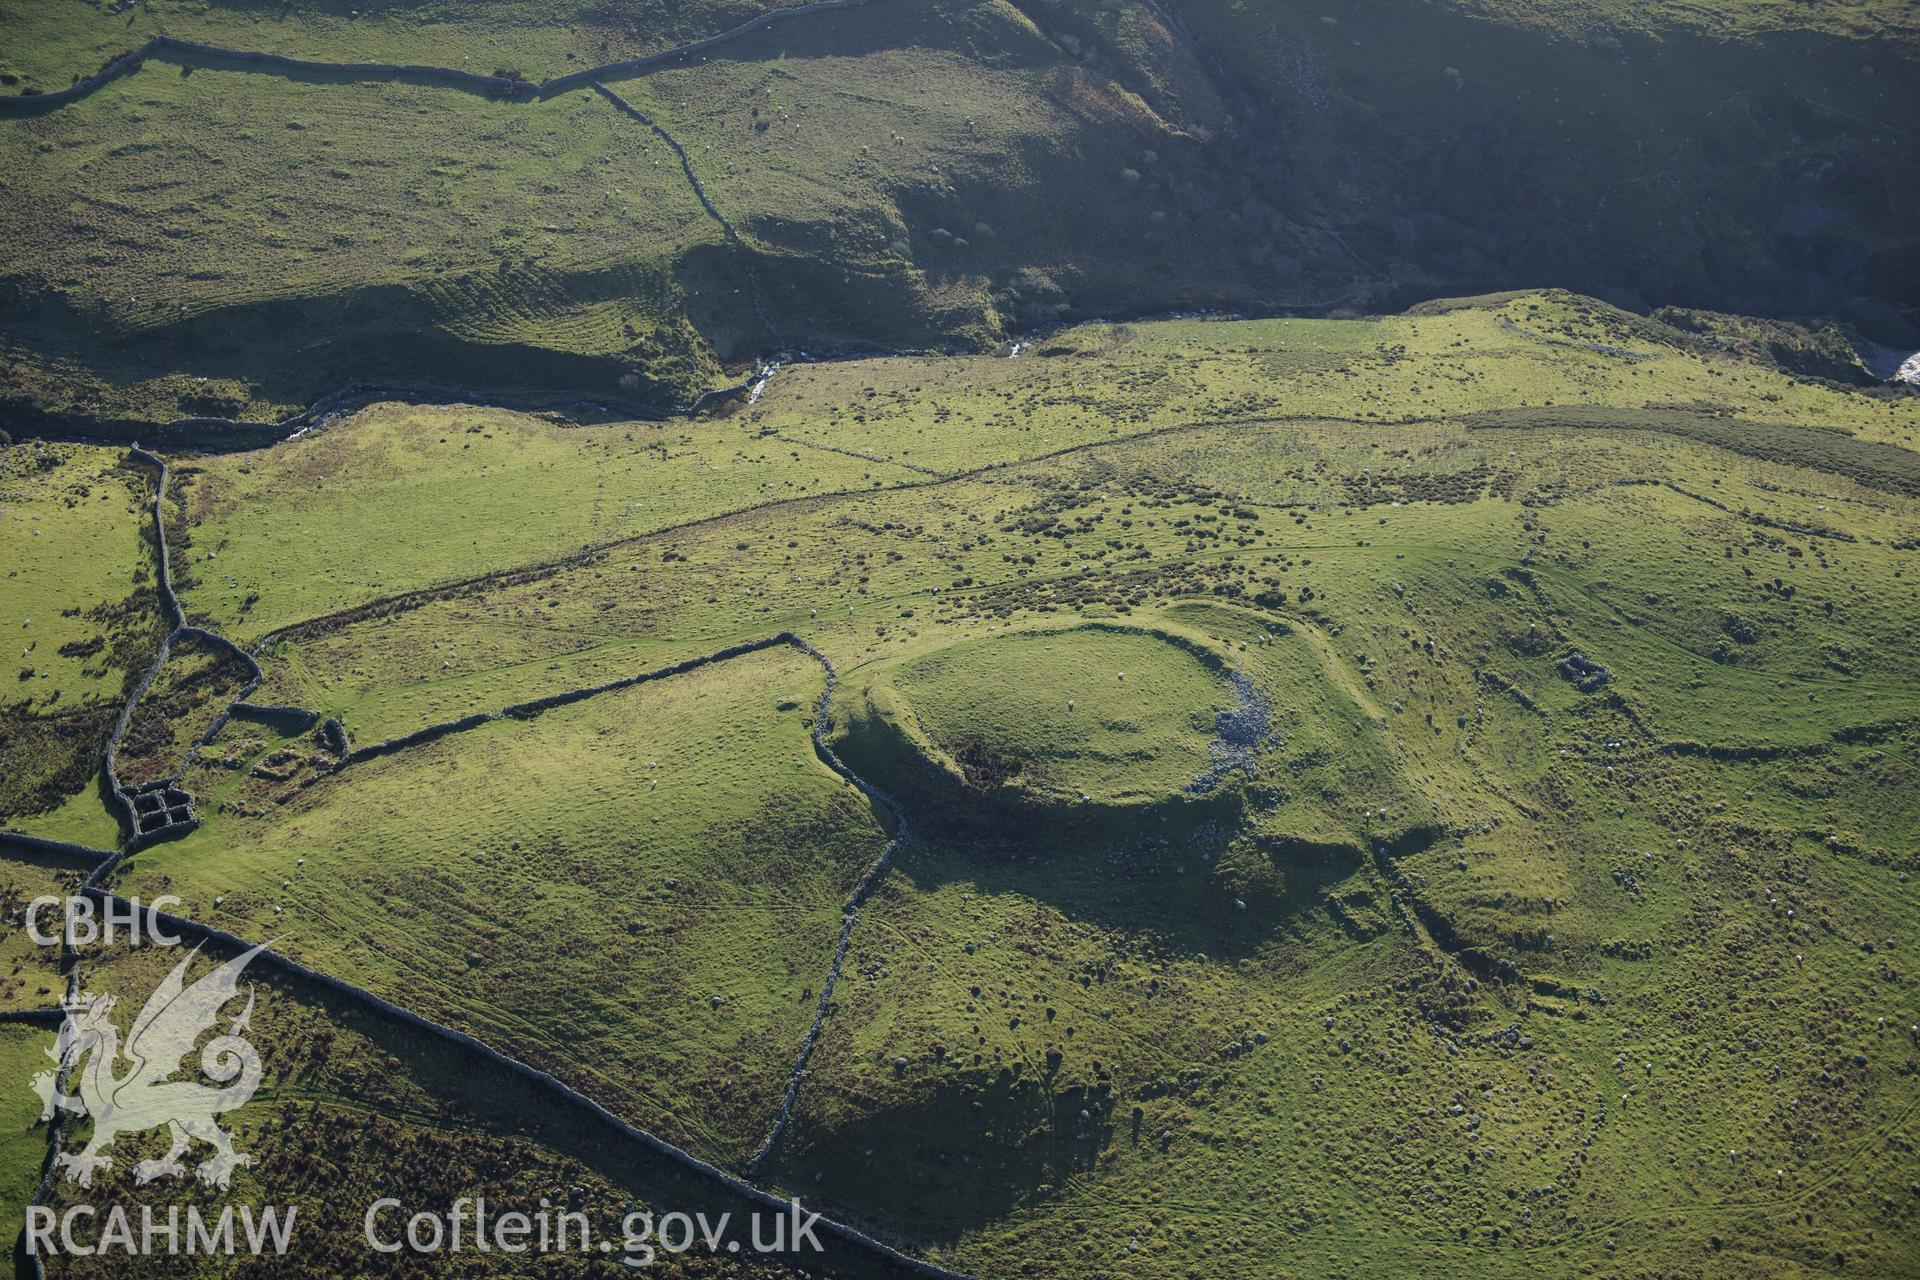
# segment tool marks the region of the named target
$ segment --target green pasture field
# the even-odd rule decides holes
[[[410,0],[328,0],[281,10],[237,0],[159,0],[122,9],[92,0],[10,0],[0,8],[0,19],[14,35],[0,68],[15,86],[54,90],[156,35],[313,60],[428,64],[489,74],[497,68],[514,71],[536,81],[591,66],[657,52],[726,30],[781,5],[750,0],[698,0],[691,4],[637,3],[614,12],[593,4],[529,0],[475,6]]]
[[[716,300],[745,282],[665,144],[587,90],[526,109],[458,93],[404,86],[301,82],[231,70],[155,71],[119,81],[57,113],[0,123],[0,147],[14,180],[6,221],[9,242],[32,256],[41,284],[22,293],[18,315],[39,348],[60,356],[94,350],[97,331],[117,339],[88,366],[51,376],[10,334],[10,380],[50,409],[142,418],[282,415],[351,381],[417,382],[439,360],[446,382],[541,389],[568,384],[593,394],[687,398],[719,380],[714,348],[731,351],[737,338]],[[75,200],[71,190],[98,182],[111,194]]]
[[[917,478],[901,467],[747,436],[724,422],[571,426],[493,409],[386,404],[270,451],[207,456],[182,467],[175,481],[193,513],[187,544],[175,548],[176,571],[193,613],[252,639],[304,619],[376,598],[545,560],[734,510],[834,492],[879,487]],[[370,536],[342,540],[346,526]]]
[[[1329,14],[1195,0],[1173,18],[1144,3],[942,0],[807,13],[610,83],[674,138],[717,213],[702,208],[672,146],[591,90],[497,101],[455,88],[170,54],[73,102],[0,121],[5,186],[0,291],[20,321],[0,336],[0,391],[11,410],[67,423],[102,418],[124,433],[181,416],[281,416],[355,379],[505,390],[570,389],[660,410],[685,403],[775,353],[988,352],[1062,321],[1186,311],[1396,310],[1418,300],[1551,280],[1651,313],[1661,306],[1831,318],[1776,346],[1805,372],[1865,383],[1871,341],[1911,350],[1920,338],[1899,295],[1912,239],[1903,224],[1916,33],[1894,4],[1496,4],[1379,0]],[[157,34],[313,59],[397,62],[540,80],[705,38],[782,6],[753,0],[647,5],[389,3],[300,5],[158,0],[125,8],[83,0],[1,4],[0,91],[57,90]]]
[[[0,829],[129,853],[105,879],[482,1041],[701,1160],[980,1280],[1920,1276],[1920,910],[1920,394],[1887,380],[1920,342],[1913,303],[1920,25],[1902,0],[1360,0],[1321,7],[1215,0],[886,0],[790,17],[699,52],[558,94],[469,92],[432,68],[539,81],[721,34],[794,0],[0,0],[0,632]],[[232,1200],[301,1204],[312,1230],[286,1263],[93,1259],[50,1276],[362,1275],[370,1200],[564,1202],[607,1224],[630,1207],[742,1212],[747,1202],[469,1049],[262,962],[251,974],[264,1084],[227,1122],[250,1153]],[[74,891],[90,861],[10,850],[0,857],[0,1010],[49,1009],[65,980],[22,928],[28,899]],[[53,1037],[0,1026],[0,1244],[14,1240],[47,1148],[30,1082]],[[215,642],[182,641],[137,706],[125,704],[164,636],[149,469],[125,444],[166,456],[166,564],[188,620],[258,654],[262,683],[236,710],[242,665]],[[194,818],[150,845],[125,837],[102,792],[103,753],[124,709],[119,775],[133,785],[184,770]],[[158,35],[307,60],[418,64],[402,76],[167,51],[73,99],[38,102]],[[90,946],[78,972],[126,1028],[177,952]],[[193,1182],[135,1185],[158,1133],[129,1138],[93,1191],[56,1181],[52,1202],[225,1203]],[[534,713],[504,710],[786,633],[784,644]],[[744,1258],[660,1261],[687,1278],[787,1275]],[[408,1276],[479,1280],[500,1258],[408,1259]],[[833,1256],[818,1275],[895,1274],[875,1257]],[[586,1256],[541,1261],[557,1277],[626,1270]]]
[[[1897,720],[1913,655],[1900,638],[1914,598],[1898,544],[1912,527],[1905,499],[1831,485],[1810,499],[1780,492],[1790,472],[1650,436],[1644,446],[1595,435],[1537,434],[1493,452],[1478,434],[1429,435],[1417,460],[1396,457],[1395,430],[1295,424],[1167,436],[1046,465],[1042,474],[1097,475],[1105,494],[1047,488],[1037,506],[1011,482],[966,481],[763,512],[669,535],[496,594],[493,609],[450,598],[288,647],[317,689],[350,689],[353,703],[403,698],[407,707],[481,709],[513,699],[470,689],[536,673],[542,690],[587,683],[630,643],[695,651],[702,636],[744,639],[788,626],[850,635],[843,660],[882,652],[941,620],[981,627],[1006,608],[1093,605],[1112,612],[1193,584],[1325,609],[1337,592],[1353,608],[1391,610],[1362,651],[1377,663],[1410,646],[1412,625],[1471,629],[1471,651],[1500,678],[1522,680],[1533,698],[1560,687],[1553,663],[1577,646],[1618,672],[1618,688],[1645,695],[1643,713],[1671,738],[1794,742],[1826,736],[1850,721]],[[1128,499],[1116,479],[1191,467],[1260,519],[1221,517],[1221,500]],[[1782,529],[1803,515],[1832,522],[1841,510],[1862,522],[1852,543]],[[1537,476],[1541,487],[1454,501],[1455,485],[1498,483],[1493,464],[1510,477]],[[1428,596],[1391,592],[1392,575],[1430,567],[1442,576]],[[1345,479],[1319,474],[1316,450],[1372,441],[1345,454]],[[1553,617],[1530,612],[1497,629],[1475,619],[1545,600]],[[1709,502],[1650,483],[1649,462],[1664,457],[1676,484]],[[1792,719],[1751,714],[1773,708],[1784,689],[1803,707]],[[847,529],[872,530],[881,540],[871,555],[848,546]],[[1681,547],[1648,540],[1654,531],[1698,528]],[[1579,529],[1551,529],[1553,509],[1579,512]],[[1677,589],[1668,592],[1630,576],[1643,565]],[[1304,503],[1356,499],[1369,505],[1312,511]],[[319,702],[343,710],[349,699],[331,691]],[[1566,497],[1576,473],[1591,495]],[[1448,500],[1404,501],[1421,489]],[[1117,552],[1100,532],[1126,533]]]
[[[1031,342],[1018,358],[908,358],[801,366],[783,370],[745,418],[789,437],[833,441],[885,458],[948,473],[1095,444],[1145,432],[1238,419],[1346,418],[1361,422],[1475,421],[1550,424],[1596,420],[1599,408],[1644,412],[1664,430],[1680,427],[1686,411],[1706,412],[1730,432],[1763,425],[1837,428],[1864,441],[1914,447],[1920,427],[1911,399],[1866,400],[1830,383],[1799,379],[1696,343],[1686,333],[1586,299],[1549,292],[1485,299],[1429,313],[1356,320],[1173,321],[1153,324],[1082,325]],[[1817,452],[1826,438],[1792,435]]]
[[[57,856],[43,856],[8,850],[0,853],[0,913],[4,914],[5,933],[0,938],[0,1007],[9,1010],[44,1010],[56,1007],[67,994],[58,969],[58,947],[42,947],[26,931],[26,909],[35,898],[50,896],[63,898],[74,891],[90,868]],[[42,909],[37,925],[43,934],[57,939],[62,933],[62,915],[59,909]]]
[[[0,549],[8,608],[5,625],[18,650],[1,701],[39,716],[70,708],[119,703],[126,671],[113,663],[121,647],[146,638],[142,611],[147,607],[153,574],[150,547],[142,532],[150,529],[150,475],[127,465],[123,449],[32,443],[0,452]]]
[[[96,786],[102,750],[122,700],[149,664],[166,628],[157,615],[150,513],[151,473],[127,463],[122,449],[25,441],[0,450],[0,595],[7,629],[19,645],[0,692],[0,826],[106,847],[118,840],[117,825],[106,811]]]
[[[261,740],[229,770],[217,759],[189,778],[207,822],[191,836],[138,855],[125,880],[143,894],[178,893],[187,913],[251,939],[277,938],[289,953],[542,1064],[632,1120],[712,1158],[741,1159],[758,1143],[810,1018],[839,926],[841,902],[885,842],[865,803],[814,759],[806,734],[821,679],[812,661],[786,648],[547,712],[529,722],[508,719],[361,765],[302,789]]]
[[[1560,293],[1482,299],[1377,321],[1188,321],[1069,329],[1014,358],[890,359],[781,369],[756,402],[683,423],[569,426],[500,410],[379,406],[271,448],[176,458],[175,570],[189,613],[248,643],[273,631],[260,698],[339,717],[352,747],[793,630],[838,670],[826,740],[844,764],[900,801],[909,837],[862,905],[789,1126],[753,1178],[865,1224],[915,1254],[977,1275],[1398,1275],[1409,1260],[1445,1274],[1905,1273],[1917,1259],[1908,1134],[1919,1101],[1907,961],[1920,776],[1910,401],[1795,375],[1773,356]],[[698,1155],[741,1170],[767,1130],[823,987],[849,892],[881,852],[892,817],[828,771],[807,739],[822,672],[785,647],[340,767],[324,733],[236,717],[187,776],[202,826],[133,856],[116,889],[182,895],[185,910],[514,1052]],[[331,1102],[297,1115],[349,1147],[460,1154],[394,1108],[349,1140]],[[1203,791],[1235,684],[1257,697],[1266,731]],[[74,799],[32,829],[79,821]]]
[[[47,1148],[44,1129],[38,1124],[41,1105],[29,1086],[32,1076],[52,1067],[53,1033],[44,1029],[20,1026],[0,1026],[0,1078],[7,1086],[0,1100],[0,1238],[16,1240],[24,1222],[26,1203],[38,1186]]]
[[[634,424],[587,428],[553,427],[493,410],[382,408],[274,452],[207,458],[181,485],[199,503],[186,596],[196,614],[255,635],[293,620],[293,611],[246,600],[326,577],[339,581],[338,595],[320,597],[306,614],[572,551],[734,508],[922,478],[889,462],[948,474],[1220,419],[1252,418],[1254,437],[1272,434],[1261,422],[1319,415],[1383,423],[1481,413],[1498,404],[1538,408],[1519,422],[1555,424],[1554,402],[1653,410],[1715,397],[1719,409],[1783,428],[1839,427],[1877,445],[1913,439],[1912,401],[1874,401],[1739,362],[1641,340],[1654,361],[1627,361],[1570,344],[1635,340],[1627,315],[1556,294],[1379,322],[1193,322],[1070,331],[1046,350],[1059,354],[1010,360],[854,362],[782,369],[756,404],[736,417],[679,428]],[[366,568],[346,577],[323,532],[322,510],[380,533],[353,544]],[[478,500],[487,469],[512,467],[525,482],[508,505]],[[326,569],[286,576],[278,567],[307,555],[328,557]],[[624,493],[611,465],[660,477]],[[1501,327],[1515,317],[1543,328],[1536,340]],[[1260,500],[1300,501],[1311,487],[1298,483]],[[675,463],[702,481],[697,489],[673,479]],[[567,501],[591,482],[592,503]],[[1505,437],[1494,433],[1480,447],[1492,454]],[[1593,421],[1593,409],[1577,408],[1570,421]],[[1383,414],[1384,396],[1409,407]]]
[[[78,788],[46,808],[31,812],[15,809],[6,816],[7,828],[42,838],[64,841],[95,849],[112,849],[122,837],[120,823],[102,788],[103,780],[97,771],[78,783]],[[84,763],[91,764],[91,753],[83,748]],[[102,725],[103,734],[111,727]],[[52,731],[59,732],[56,721]]]
[[[489,73],[497,67],[515,70],[534,80],[670,48],[725,30],[782,5],[727,0],[629,6],[616,15],[594,5],[548,0],[511,0],[477,9],[462,4],[334,0],[278,11],[235,0],[154,0],[124,9],[90,0],[8,0],[0,16],[16,37],[0,67],[12,92],[29,85],[49,92],[156,35],[312,59],[425,63]],[[1901,31],[1902,6],[1885,0],[1811,6],[1774,1],[1734,4],[1662,4],[1625,6],[1594,0],[1590,3],[1471,6],[1472,11],[1511,24],[1540,26],[1561,33],[1646,28],[1656,31],[1698,27],[1720,36],[1742,36],[1805,28],[1869,37]],[[1110,29],[1128,26],[1136,42],[1148,20],[1117,5],[1089,6]]]

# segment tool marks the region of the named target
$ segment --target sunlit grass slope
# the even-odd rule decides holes
[[[508,719],[361,765],[302,789],[276,743],[257,739],[228,772],[215,763],[191,780],[216,812],[198,833],[140,855],[126,880],[145,894],[178,893],[190,913],[251,939],[279,938],[291,954],[540,1063],[638,1123],[714,1157],[740,1157],[758,1141],[810,1018],[848,891],[885,843],[864,802],[815,760],[805,732],[821,679],[812,661],[783,649],[549,712],[531,721]]]

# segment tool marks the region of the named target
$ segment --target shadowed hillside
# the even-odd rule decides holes
[[[1912,312],[1920,287],[1917,37],[1896,6],[1464,6],[1432,0],[1372,0],[1327,14],[1301,7],[1131,0],[887,0],[780,8],[709,4],[619,15],[561,5],[137,6],[124,14],[59,0],[11,10],[0,146],[9,175],[0,271],[0,384],[17,412],[62,420],[284,415],[350,382],[584,394],[630,410],[682,405],[772,353],[985,348],[1054,321],[1183,310],[1390,309],[1432,297],[1554,282],[1636,308],[1674,306],[1837,322],[1827,341],[1920,346]]]

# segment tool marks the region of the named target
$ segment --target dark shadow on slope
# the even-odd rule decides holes
[[[1242,835],[1254,807],[1272,798],[1257,787],[1234,781],[1203,796],[1180,794],[1149,804],[1053,803],[1004,787],[988,791],[932,763],[886,719],[874,714],[857,720],[832,745],[849,767],[895,797],[911,817],[910,852],[895,869],[922,891],[960,880],[985,893],[1019,895],[1105,927],[1150,936],[1176,952],[1242,958],[1322,905],[1322,892],[1364,865],[1367,855],[1346,832],[1329,832],[1322,840]]]
[[[463,388],[474,396],[555,393],[602,400],[609,409],[636,416],[665,416],[704,390],[712,376],[711,356],[678,347],[662,335],[636,335],[632,349],[617,354],[587,355],[515,341],[481,341],[449,331],[446,305],[407,285],[372,286],[319,297],[276,299],[216,308],[157,328],[115,332],[58,294],[33,288],[17,277],[0,282],[0,306],[17,332],[32,330],[32,349],[43,363],[77,361],[95,380],[42,378],[0,391],[0,407],[26,429],[155,440],[163,434],[157,424],[178,417],[265,418],[259,403],[305,406],[350,384]],[[740,256],[723,246],[701,246],[684,253],[671,269],[688,290],[714,297],[710,308],[696,304],[691,320],[722,354],[758,351],[762,345],[723,299],[746,280]],[[148,417],[101,408],[126,394],[157,395],[137,385],[152,379],[180,383],[179,401],[154,404]],[[252,399],[212,404],[191,396],[192,381],[175,376],[183,368],[244,386]],[[561,278],[559,306],[593,302],[615,286],[591,271]],[[471,318],[485,322],[488,312],[481,308]],[[495,286],[474,276],[479,289]]]
[[[972,1230],[1047,1199],[1056,1187],[1096,1169],[1102,1150],[1126,1139],[1127,1118],[1108,1084],[1059,1087],[1047,1075],[1007,1068],[942,1079],[927,1094],[876,1106],[866,1098],[845,1109],[850,1119],[828,1127],[795,1128],[777,1176],[782,1185],[806,1186],[811,1198],[847,1211],[858,1220],[884,1221],[905,1234],[916,1253],[929,1244],[950,1245]],[[897,1072],[908,1076],[920,1067],[911,1063]]]

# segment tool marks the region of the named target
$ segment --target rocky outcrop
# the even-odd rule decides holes
[[[1607,668],[1590,660],[1581,652],[1576,650],[1561,659],[1556,666],[1561,676],[1571,682],[1582,692],[1594,692],[1606,684],[1611,678],[1611,673]]]

